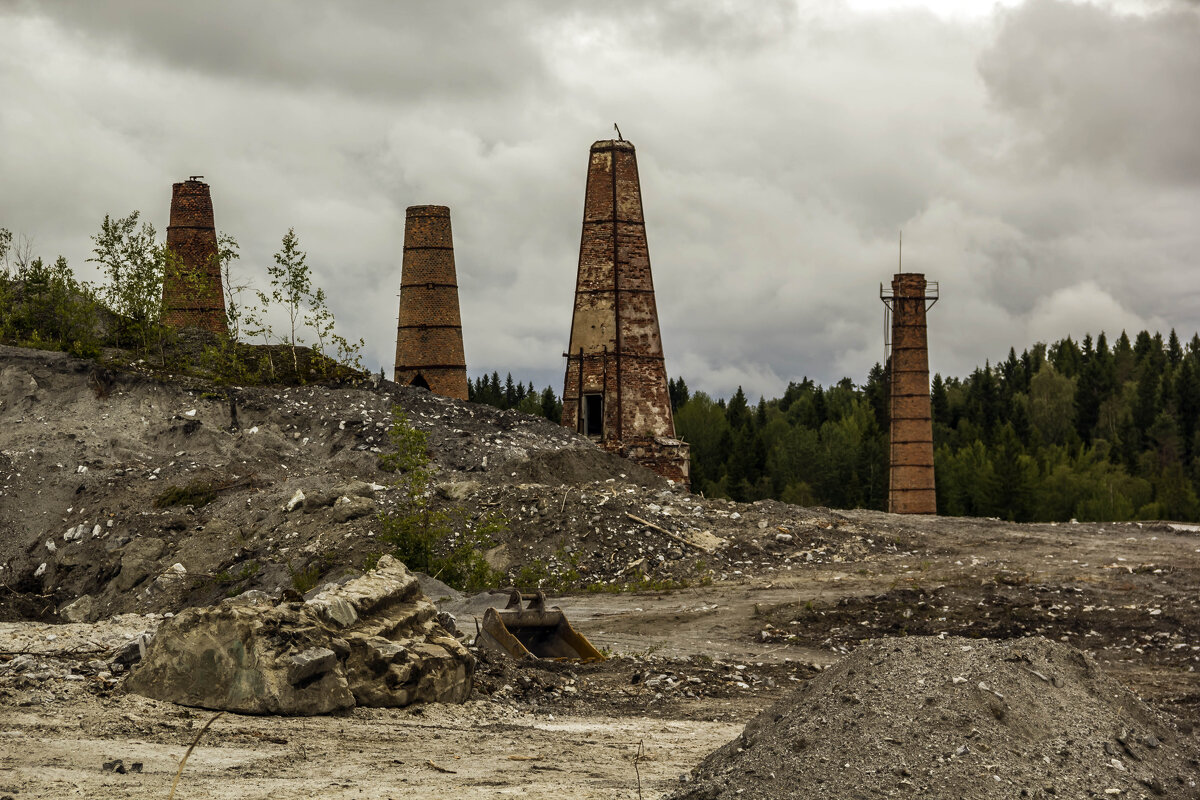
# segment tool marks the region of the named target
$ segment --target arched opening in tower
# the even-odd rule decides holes
[[[410,383],[410,385],[429,390],[430,386],[422,374],[417,374]]]

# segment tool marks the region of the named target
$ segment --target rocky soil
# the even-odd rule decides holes
[[[996,642],[956,637],[906,637],[871,641],[750,721],[741,735],[707,758],[674,797],[678,800],[712,800],[737,797],[780,798],[827,796],[843,798],[912,795],[964,798],[1152,796],[1195,798],[1200,777],[1200,748],[1165,715],[1157,713],[1103,673],[1087,655],[1041,637]]]
[[[102,370],[60,354],[0,347],[0,625],[0,797],[165,796],[184,750],[211,714],[129,695],[122,676],[166,616],[256,589],[276,595],[356,574],[380,551],[378,513],[395,507],[399,496],[377,464],[396,405],[428,436],[438,473],[435,504],[462,509],[471,526],[498,512],[509,520],[487,557],[511,579],[542,583],[577,628],[613,657],[601,664],[518,663],[479,651],[473,697],[466,705],[354,710],[343,716],[303,720],[225,715],[207,731],[187,765],[178,797],[326,797],[472,796],[639,797],[655,797],[700,785],[680,781],[712,751],[739,736],[743,724],[810,681],[831,676],[865,644],[917,636],[985,637],[1002,643],[1037,634],[1085,651],[1106,675],[1174,721],[1183,753],[1200,718],[1198,581],[1200,530],[1180,523],[1012,525],[990,520],[897,517],[876,512],[802,508],[771,502],[742,505],[694,496],[544,420],[459,402],[382,381],[362,385],[234,388]],[[470,642],[489,595],[466,597],[429,588]],[[885,791],[952,797],[918,775]],[[881,690],[908,697],[912,674],[873,679]],[[1120,783],[1121,796],[1156,796],[1146,784]],[[800,705],[809,708],[835,702],[814,687]],[[154,502],[172,488],[188,502],[157,508]],[[923,751],[915,737],[896,746],[917,762]]]

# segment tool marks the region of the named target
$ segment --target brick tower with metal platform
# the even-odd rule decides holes
[[[922,273],[901,273],[893,275],[890,291],[880,287],[880,296],[890,317],[890,458],[888,512],[906,514],[936,514],[936,502],[926,314],[938,298],[938,283],[927,281]]]

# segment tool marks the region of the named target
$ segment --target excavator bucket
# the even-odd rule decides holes
[[[606,659],[584,636],[572,628],[562,610],[557,607],[546,608],[544,592],[522,593],[513,588],[506,609],[489,608],[485,610],[481,629],[475,641],[476,645],[506,653],[515,659],[535,658],[587,661],[598,661]],[[528,601],[528,606],[523,608],[523,601]]]

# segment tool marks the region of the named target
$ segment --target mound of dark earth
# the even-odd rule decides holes
[[[361,569],[381,553],[379,515],[400,509],[404,496],[380,465],[396,408],[425,435],[438,489],[433,503],[463,516],[466,533],[498,516],[506,525],[487,542],[488,559],[509,584],[521,578],[527,588],[651,586],[742,576],[752,569],[786,574],[795,563],[823,563],[896,545],[866,536],[843,516],[764,502],[750,507],[702,499],[544,418],[453,400],[375,378],[350,384],[233,387],[198,379],[111,371],[67,354],[0,346],[0,618],[87,622],[126,612],[163,613],[210,604],[255,588],[274,593],[301,583],[300,590]]]
[[[1041,637],[996,642],[952,637],[911,637],[875,641],[865,645],[749,722],[741,736],[707,757],[673,796],[677,800],[715,800],[719,798],[862,798],[914,796],[960,800],[967,798],[1196,797],[1200,778],[1195,741],[1180,734],[1173,723],[1101,672],[1088,654]]]

